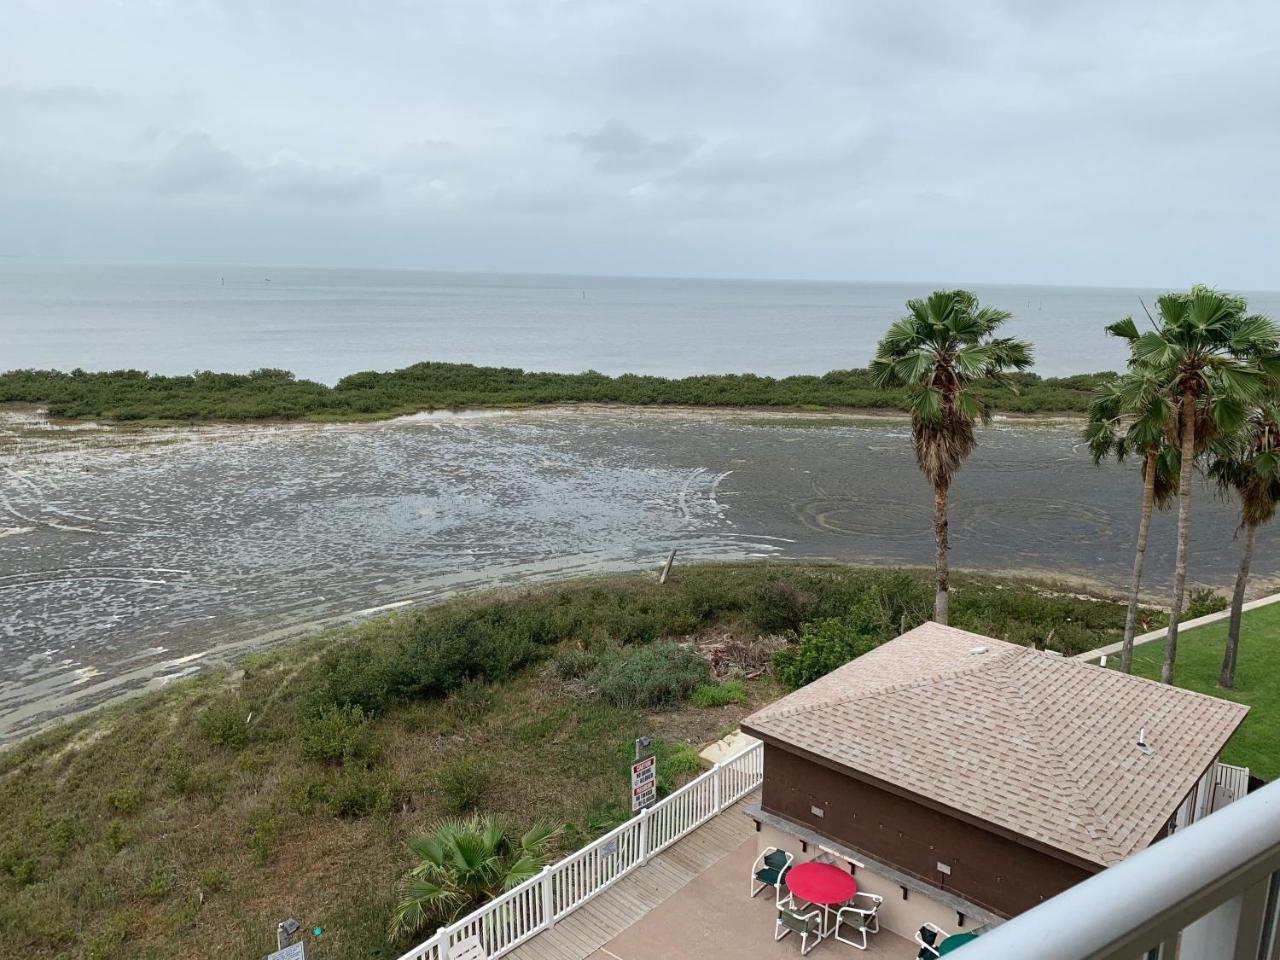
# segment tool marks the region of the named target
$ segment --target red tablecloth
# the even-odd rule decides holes
[[[810,903],[825,905],[841,903],[853,897],[857,890],[856,880],[845,870],[832,864],[816,862],[805,862],[792,867],[786,876],[785,882],[789,890],[799,898]]]

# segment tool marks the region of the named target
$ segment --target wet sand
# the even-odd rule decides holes
[[[555,408],[528,412],[422,416],[368,425],[213,427],[138,431],[52,428],[33,413],[0,412],[0,742],[61,716],[145,686],[156,686],[297,633],[471,588],[588,573],[656,568],[674,546],[685,561],[766,557],[922,565],[932,563],[931,497],[914,464],[905,421],[858,419],[801,426],[794,414]],[[1022,571],[1124,588],[1140,492],[1135,468],[1093,467],[1072,424],[1016,422],[990,428],[955,486],[951,519],[954,566],[995,571]],[[1193,528],[1192,581],[1227,586],[1235,572],[1234,511],[1201,488]],[[1174,516],[1157,518],[1148,563],[1152,588],[1167,585],[1172,571]],[[1255,556],[1258,592],[1280,574],[1280,559],[1263,533]]]

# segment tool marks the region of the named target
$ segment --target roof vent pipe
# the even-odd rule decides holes
[[[1147,755],[1154,753],[1152,747],[1147,743],[1145,735],[1145,728],[1141,728],[1138,737],[1136,745],[1141,752]]]

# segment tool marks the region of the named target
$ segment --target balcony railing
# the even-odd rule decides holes
[[[1279,781],[1250,794],[987,933],[951,954],[957,960],[1141,960],[1145,958],[1173,960],[1173,945],[1184,930],[1177,960],[1279,960],[1280,952],[1277,924],[1280,919],[1280,785]]]
[[[469,915],[440,930],[433,937],[404,954],[399,960],[449,960],[451,947],[473,937],[480,940],[490,960],[496,960],[582,906],[672,844],[756,789],[763,779],[763,744],[757,744],[723,761],[635,817],[504,894]]]

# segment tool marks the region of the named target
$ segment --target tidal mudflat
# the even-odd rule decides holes
[[[605,571],[657,568],[673,547],[683,559],[818,558],[889,564],[931,563],[931,496],[915,468],[905,422],[682,411],[551,409],[525,412],[419,416],[370,425],[215,426],[166,429],[56,428],[31,411],[0,413],[0,742],[48,721],[140,687],[158,685],[306,630],[436,598],[460,589]],[[1139,489],[1135,469],[1092,466],[1072,424],[1016,423],[989,428],[956,485],[951,511],[955,566],[1083,579],[1121,589],[1127,581]],[[1235,572],[1234,512],[1202,489],[1192,548],[1192,581],[1222,587]],[[1151,587],[1162,588],[1171,572],[1174,517],[1157,519],[1148,562]],[[1259,591],[1280,573],[1269,536],[1262,536],[1255,560]]]

